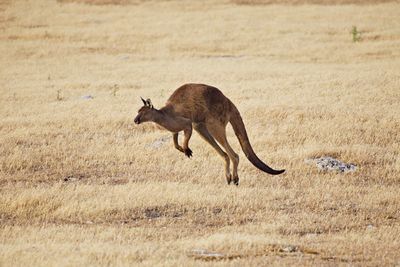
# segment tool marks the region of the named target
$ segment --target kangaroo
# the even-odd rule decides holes
[[[150,99],[146,100],[142,99],[144,105],[139,110],[134,122],[138,124],[151,121],[161,126],[167,130],[173,133],[173,142],[176,149],[182,152],[189,158],[192,156],[192,151],[189,147],[189,141],[191,137],[193,128],[204,140],[210,144],[225,161],[225,175],[228,185],[232,182],[236,185],[240,184],[237,169],[238,169],[239,157],[228,143],[226,135],[226,128],[228,121],[232,126],[234,131],[240,143],[242,149],[249,161],[257,168],[269,174],[276,175],[283,173],[286,170],[275,170],[271,168],[259,159],[253,150],[248,137],[243,121],[239,112],[235,105],[218,89],[209,85],[199,84],[186,84],[176,89],[167,101],[165,106],[159,109],[154,108]],[[178,134],[183,130],[184,138],[182,146],[178,144]],[[233,166],[231,175],[230,168],[230,160]],[[224,151],[220,146],[220,145],[226,150]]]

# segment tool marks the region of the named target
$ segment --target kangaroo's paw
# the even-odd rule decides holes
[[[190,148],[188,148],[184,150],[185,155],[189,158],[192,157],[192,152]]]

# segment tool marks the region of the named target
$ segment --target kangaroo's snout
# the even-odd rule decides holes
[[[137,118],[136,116],[134,120],[135,124],[140,124],[141,120],[140,122],[140,118],[138,115]]]

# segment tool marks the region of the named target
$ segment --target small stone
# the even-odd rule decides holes
[[[290,253],[295,252],[299,249],[298,248],[297,246],[289,245],[285,247],[281,250],[284,252]]]
[[[83,95],[85,96],[81,96],[81,98],[87,100],[95,98],[91,95]]]
[[[68,176],[63,179],[65,183],[66,182],[73,182],[78,181],[79,178],[75,177],[71,175]]]

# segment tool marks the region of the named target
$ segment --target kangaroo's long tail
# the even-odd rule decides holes
[[[230,118],[230,122],[236,135],[238,138],[243,151],[248,159],[254,166],[263,171],[269,174],[276,175],[283,173],[286,170],[274,170],[259,159],[253,150],[248,138],[248,137],[243,121],[239,112],[232,102],[232,113]]]

